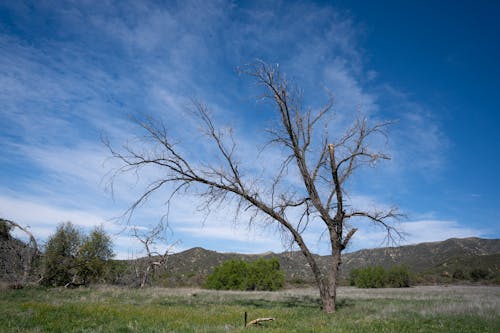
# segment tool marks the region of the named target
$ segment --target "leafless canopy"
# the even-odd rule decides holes
[[[135,267],[135,272],[136,276],[140,282],[140,287],[143,288],[147,284],[150,277],[156,273],[161,268],[165,268],[168,263],[168,258],[177,242],[169,243],[165,234],[167,227],[162,219],[158,224],[148,229],[140,228],[137,226],[132,227],[133,237],[135,238],[142,244],[146,252],[146,257],[136,259]],[[164,250],[159,250],[159,245],[163,246]]]
[[[267,130],[270,145],[276,145],[286,152],[275,174],[270,179],[260,180],[256,174],[249,174],[239,159],[238,148],[230,130],[216,126],[207,107],[203,103],[195,102],[193,112],[201,124],[203,132],[217,153],[220,162],[198,161],[197,146],[188,152],[176,144],[163,123],[150,119],[138,122],[153,144],[162,149],[139,150],[126,144],[123,150],[117,150],[107,144],[113,156],[121,162],[121,168],[117,170],[117,174],[130,171],[136,172],[143,167],[155,166],[162,170],[162,176],[149,184],[143,193],[131,206],[129,213],[160,188],[169,187],[172,195],[196,186],[206,207],[236,199],[238,213],[248,210],[253,212],[251,220],[272,222],[287,234],[305,256],[313,272],[322,297],[324,310],[328,312],[335,311],[336,288],[341,260],[340,256],[357,230],[350,226],[349,220],[360,217],[373,222],[386,229],[388,237],[399,236],[389,221],[398,216],[396,209],[366,211],[353,208],[346,203],[345,183],[356,169],[364,165],[372,165],[379,160],[390,158],[383,153],[371,150],[368,144],[372,136],[383,133],[389,122],[370,125],[367,119],[359,116],[351,126],[345,130],[343,135],[334,139],[328,134],[328,122],[332,114],[333,98],[319,111],[303,110],[298,89],[289,85],[277,66],[270,66],[260,62],[244,70],[262,86],[264,93],[261,97],[273,106],[277,115],[277,125]],[[321,270],[303,237],[303,233],[311,221],[322,224],[328,236],[328,243],[331,250],[331,266],[325,273]],[[288,170],[293,168],[299,174],[301,186],[290,186]]]

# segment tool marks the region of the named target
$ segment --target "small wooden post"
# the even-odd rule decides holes
[[[245,310],[244,315],[244,327],[248,326],[247,325],[247,313]]]

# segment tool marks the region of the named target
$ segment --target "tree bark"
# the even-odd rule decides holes
[[[323,311],[327,313],[331,313],[336,312],[337,308],[336,307],[337,294],[336,294],[340,270],[341,260],[341,249],[333,249],[332,253],[329,270],[328,269],[329,274],[327,278],[323,279],[320,286],[319,285],[321,299],[322,303]]]

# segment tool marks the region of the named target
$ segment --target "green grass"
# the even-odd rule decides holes
[[[419,287],[407,289],[387,289],[365,290],[346,288],[339,288],[339,311],[329,316],[321,312],[316,291],[312,289],[289,290],[278,292],[235,292],[186,289],[168,289],[154,288],[143,290],[134,290],[111,287],[97,287],[71,290],[62,288],[48,289],[0,290],[0,332],[245,332],[434,332],[500,332],[500,287]],[[247,330],[243,329],[244,311],[248,312],[249,320],[259,317],[273,317],[277,320]]]

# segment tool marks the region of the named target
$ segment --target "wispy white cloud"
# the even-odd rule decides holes
[[[402,223],[401,230],[408,235],[406,238],[406,243],[410,244],[414,244],[422,242],[438,241],[450,238],[479,237],[486,235],[488,231],[484,229],[461,224],[456,221],[444,220],[421,220],[419,221],[414,221]]]
[[[106,221],[106,214],[102,212],[93,213],[88,211],[69,209],[52,206],[44,202],[39,202],[25,198],[15,198],[0,196],[0,210],[4,217],[16,221],[22,221],[22,223],[33,227],[37,225],[54,225],[62,222],[69,221],[77,225],[84,227],[92,227],[100,225]]]
[[[490,232],[484,229],[474,227],[461,224],[456,221],[450,220],[422,220],[402,222],[396,226],[403,235],[405,237],[395,243],[387,242],[387,234],[383,228],[372,226],[366,226],[358,231],[353,238],[349,251],[352,251],[365,248],[373,248],[383,246],[393,246],[415,244],[425,242],[443,241],[450,238],[483,237]]]
[[[262,235],[256,234],[255,230],[249,230],[245,228],[231,228],[226,221],[223,225],[214,227],[208,226],[210,223],[204,226],[184,227],[177,228],[181,232],[186,233],[193,237],[205,239],[209,238],[213,239],[224,240],[228,240],[256,244],[259,244],[261,248],[263,243],[272,243],[273,239],[270,239]],[[259,250],[256,248],[257,252]]]
[[[433,170],[443,164],[447,140],[438,123],[424,107],[396,89],[377,85],[373,69],[366,67],[358,37],[364,32],[349,16],[330,7],[307,3],[267,2],[242,5],[224,1],[189,1],[176,5],[137,2],[104,2],[52,5],[39,4],[33,8],[17,8],[17,13],[27,23],[36,10],[51,12],[55,22],[54,33],[37,36],[35,31],[23,30],[26,38],[5,33],[0,36],[0,102],[3,106],[0,121],[9,125],[2,128],[2,147],[6,149],[0,160],[15,169],[11,159],[16,158],[33,170],[14,180],[3,177],[9,196],[1,197],[0,213],[26,224],[43,223],[39,230],[44,236],[55,223],[68,220],[83,226],[89,226],[119,215],[131,204],[147,181],[161,174],[160,170],[148,170],[140,177],[121,177],[115,185],[115,202],[103,190],[103,176],[115,165],[106,159],[109,155],[98,140],[102,131],[117,145],[133,139],[138,132],[127,116],[149,114],[163,117],[173,134],[177,134],[187,149],[192,142],[197,142],[203,151],[195,154],[215,161],[192,122],[183,113],[193,97],[209,103],[221,125],[234,126],[239,149],[236,153],[245,164],[243,170],[268,180],[279,165],[283,152],[273,148],[257,151],[267,139],[260,131],[268,125],[269,107],[252,103],[257,93],[249,78],[235,75],[235,68],[260,58],[270,62],[279,62],[286,73],[304,89],[304,105],[316,108],[325,101],[325,87],[334,93],[337,125],[332,133],[346,126],[359,107],[373,119],[380,119],[387,115],[380,104],[388,104],[382,97],[396,103],[401,112],[389,114],[401,119],[395,134],[396,142],[390,148],[395,161],[388,165],[402,175],[416,169]],[[200,198],[186,194],[171,204],[169,217],[173,228],[203,243],[202,235],[210,239],[235,240],[243,247],[263,251],[280,236],[264,237],[258,228],[250,238],[244,222],[248,217],[242,215],[239,228],[232,228],[229,214],[206,216],[196,210]],[[135,215],[133,223],[154,224],[166,211],[166,192],[151,198]],[[364,191],[378,180],[374,177],[364,177],[362,186],[353,186],[350,199],[354,205],[362,207],[388,206],[383,199],[375,200]],[[301,181],[293,167],[289,172],[290,186],[300,186]],[[316,242],[322,230],[312,228],[311,241]],[[466,233],[467,229],[447,225],[446,230]],[[127,242],[124,237],[117,241],[124,246]],[[223,213],[235,209],[230,204]]]
[[[393,157],[392,171],[399,170],[397,171],[416,173],[420,176],[431,177],[441,172],[447,160],[448,155],[448,151],[451,146],[451,141],[446,135],[439,120],[433,111],[427,107],[424,103],[420,103],[412,99],[411,95],[387,84],[378,87],[378,95],[385,99],[384,104],[390,106],[385,110],[390,118],[396,121],[390,130],[390,150]]]
[[[0,216],[17,222],[28,228],[39,241],[41,246],[56,231],[56,227],[61,223],[69,221],[86,232],[97,226],[102,226],[112,240],[115,252],[117,258],[122,259],[134,258],[145,254],[144,248],[137,238],[133,237],[129,230],[125,228],[125,225],[114,219],[116,212],[101,210],[95,210],[72,208],[56,205],[40,198],[30,197],[26,197],[0,196]],[[155,245],[158,251],[164,251],[168,248],[175,242],[174,235],[169,235],[173,238]],[[182,247],[176,246],[170,250],[178,252],[182,250]],[[15,236],[22,238],[26,235],[17,232]],[[143,227],[146,231],[148,227]]]
[[[8,196],[2,195],[0,198],[0,217],[15,221],[28,228],[39,241],[42,246],[50,235],[54,234],[57,226],[61,223],[69,221],[78,227],[86,231],[98,226],[103,225],[105,230],[108,234],[113,235],[120,231],[120,226],[108,220],[109,218],[109,212],[101,211],[90,211],[86,209],[68,208],[55,205],[41,198]],[[120,249],[128,247],[129,243],[115,243],[115,246]],[[17,236],[23,238],[24,234],[18,232]]]

